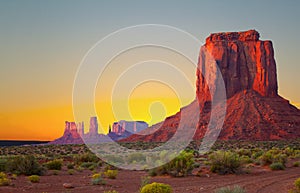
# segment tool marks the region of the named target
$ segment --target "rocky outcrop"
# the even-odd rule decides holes
[[[206,43],[210,42],[227,41],[238,41],[242,42],[253,41],[258,41],[260,37],[260,34],[255,30],[247,30],[249,31],[237,32],[229,32],[213,33],[208,37],[206,39]]]
[[[130,121],[120,120],[122,121],[114,122],[112,128],[112,132],[116,134],[121,135],[126,131],[127,131],[132,134],[137,133],[147,128],[148,126],[148,124],[146,122],[142,121]]]
[[[300,111],[286,100],[279,96],[263,97],[257,92],[253,90],[245,90],[236,94],[227,100],[227,110],[224,124],[219,136],[219,139],[224,140],[276,140],[300,138]],[[210,118],[210,111],[208,111],[203,113],[198,125],[198,128],[194,137],[196,139],[202,139],[207,129],[207,123]]]
[[[217,70],[211,63],[210,58],[213,57],[224,79],[227,102],[227,109],[224,124],[218,139],[227,140],[272,140],[300,138],[300,110],[290,104],[289,102],[278,95],[278,89],[276,69],[273,46],[271,41],[263,41],[259,39],[259,33],[253,30],[242,32],[231,32],[211,34],[206,40],[205,44],[200,50],[198,67],[197,71],[196,92],[197,100],[182,109],[176,115],[166,118],[165,121],[147,129],[150,134],[136,135],[131,136],[123,141],[165,141],[171,138],[175,133],[182,118],[182,114],[185,114],[187,123],[199,119],[194,139],[202,139],[207,131],[210,132],[207,128],[211,115],[211,100],[215,95],[220,78],[217,75]],[[200,108],[200,118],[194,116],[195,108]],[[210,90],[207,85],[213,85],[214,88]],[[216,105],[216,112],[220,106]]]
[[[132,121],[120,120],[122,121],[115,122],[113,123],[111,132],[108,133],[108,135],[111,139],[115,141],[123,139],[128,137],[132,135],[133,134],[140,132],[147,128],[148,128],[148,124],[146,122],[142,121]]]
[[[98,124],[97,117],[92,117],[90,118],[90,122],[89,133],[87,134],[92,135],[97,135],[98,133]]]
[[[140,132],[141,131],[148,127],[148,124],[142,121],[126,121],[122,120],[113,124],[113,129],[108,135],[100,134],[98,132],[98,124],[97,117],[91,117],[90,120],[89,130],[86,134],[84,131],[84,122],[79,122],[77,125],[75,122],[71,122],[65,121],[65,127],[64,131],[63,136],[48,143],[53,144],[84,144],[82,143],[89,144],[95,144],[109,142],[119,140],[130,136],[134,133]]]
[[[124,130],[126,131],[121,132],[123,133],[118,133],[112,132],[108,133],[107,136],[114,141],[117,141],[128,137],[132,135],[132,133],[129,133],[131,132]]]
[[[53,144],[83,144],[83,141],[80,134],[77,129],[77,126],[75,122],[71,122],[65,121],[65,127],[63,136],[51,142],[48,143]],[[83,126],[83,122],[82,122],[77,125]]]
[[[110,141],[107,136],[103,134],[99,134],[98,129],[98,121],[96,116],[92,117],[90,117],[89,133],[88,131],[86,134],[82,135],[83,141],[84,139],[85,144],[95,144],[107,142],[111,142]]]
[[[104,135],[98,133],[98,126],[97,117],[91,117],[90,120],[90,126],[89,131],[88,133],[84,133],[84,122],[80,122],[77,124],[74,122],[70,122],[66,121],[65,124],[65,128],[63,136],[51,142],[48,143],[53,144],[81,144],[88,143],[90,144],[102,142],[107,142],[111,141]]]
[[[84,122],[79,122],[77,125],[77,130],[80,136],[83,136],[84,134]]]
[[[211,55],[217,63],[218,66],[221,71],[224,80],[226,91],[227,99],[244,90],[253,90],[264,96],[277,96],[278,90],[277,82],[276,65],[274,58],[274,51],[271,41],[263,41],[259,40],[259,33],[253,29],[245,32],[233,32],[212,34],[206,39],[206,43],[200,53],[199,58],[199,62],[197,72],[197,83],[196,81],[197,97],[203,101],[209,101],[211,94],[206,83],[206,81],[210,81],[211,84],[216,84],[217,78],[216,76],[210,76],[208,80],[206,80],[201,74],[201,70],[204,74],[206,69],[210,69],[210,63],[206,61],[207,53]]]

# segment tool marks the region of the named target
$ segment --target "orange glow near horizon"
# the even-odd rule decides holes
[[[1,135],[1,140],[53,140],[59,137],[63,134],[64,128],[64,120],[73,121],[73,117],[72,106],[66,106],[64,107],[38,109],[26,111],[14,112],[3,114],[3,112],[0,116],[0,127],[5,129],[0,129]],[[130,101],[130,106],[134,107],[135,105],[142,107],[142,109],[146,109],[148,111],[143,111],[147,122],[151,120],[151,115],[156,115],[157,118],[165,117],[164,116],[162,104],[154,103],[151,107],[147,106],[158,99],[153,98],[148,100],[135,100]],[[160,101],[166,101],[169,108],[166,115],[171,115],[177,112],[179,105],[177,98],[171,99],[160,99]],[[106,120],[105,117],[99,117],[100,121],[101,121],[105,124],[110,124],[115,120],[109,116],[108,116]],[[99,113],[106,110],[110,108],[110,104],[104,104],[99,103],[101,106],[98,111]],[[132,116],[138,120],[140,120],[142,115],[138,113],[138,111],[133,108],[132,112]],[[300,103],[291,103],[299,108],[300,107]],[[89,123],[85,123],[86,128]]]
[[[111,102],[101,101],[96,104],[98,120],[99,120],[99,127],[103,127],[104,133],[108,132],[108,126],[114,122],[120,120],[137,121],[139,120],[147,122],[150,126],[158,122],[163,121],[165,117],[172,115],[178,112],[181,106],[181,102],[186,104],[191,101],[180,101],[174,92],[174,91],[162,84],[157,82],[147,82],[135,88],[131,94],[128,100],[119,100]]]
[[[0,1],[0,21],[1,25],[0,42],[0,140],[53,140],[62,136],[66,121],[84,121],[85,132],[89,131],[89,117],[98,116],[99,132],[106,133],[109,125],[118,120],[140,120],[152,125],[175,113],[195,99],[196,91],[196,67],[190,60],[197,60],[201,45],[205,44],[206,38],[212,33],[242,31],[250,29],[259,30],[261,40],[271,40],[274,48],[279,95],[300,109],[300,90],[297,82],[299,69],[299,33],[300,1],[274,1],[271,6],[269,1],[238,1],[232,4],[225,1],[118,1],[118,7],[114,1],[94,1],[90,2],[80,1],[73,2],[65,1],[45,1],[41,3],[34,1]],[[107,67],[91,85],[83,83],[83,89],[92,87],[94,91],[88,101],[78,101],[78,105],[83,110],[74,110],[83,114],[79,118],[73,111],[73,98],[73,92],[76,75],[80,67],[94,47],[100,43],[103,47],[94,52],[96,56],[89,61],[95,63],[95,68],[103,65]],[[130,36],[131,32],[126,30],[140,24],[148,26],[156,25],[161,26],[169,25],[173,29],[177,28],[185,34],[193,36],[199,47],[189,47],[190,40],[170,33],[169,30],[162,30],[162,34],[151,28],[136,31],[135,37]],[[85,78],[94,77],[88,75],[98,71],[87,66]],[[183,50],[196,54],[189,59],[184,56]],[[114,48],[125,48],[126,45],[132,45],[123,51]],[[152,42],[147,37],[156,39],[151,46],[147,45]],[[109,54],[115,49],[119,52]],[[97,56],[107,60],[99,60]],[[227,63],[225,68],[231,69]],[[110,38],[115,39],[110,43]],[[83,100],[88,98],[78,97]]]
[[[73,120],[72,106],[61,106],[63,107],[51,108],[43,108],[19,111],[17,112],[12,112],[1,115],[0,128],[6,128],[1,130],[1,140],[53,140],[59,137],[63,134],[64,128],[64,120]]]
[[[76,120],[74,116],[71,101],[73,81],[65,85],[61,95],[53,93],[49,96],[36,99],[28,95],[24,101],[20,101],[20,106],[16,105],[12,108],[8,103],[6,106],[7,112],[0,113],[0,128],[6,128],[0,130],[1,139],[20,140],[53,140],[62,136],[64,129],[64,121],[84,121],[85,133],[89,131],[89,118],[97,115],[99,124],[99,133],[107,133],[109,125],[116,121],[123,120],[133,121],[136,120],[148,122],[149,126],[164,120],[167,116],[171,116],[179,111],[181,107],[188,105],[195,97],[195,65],[179,54],[167,49],[152,47],[144,47],[139,49],[133,49],[119,56],[109,64],[101,76],[95,89],[95,111],[90,110],[86,110],[84,104],[81,113],[84,115]],[[153,74],[154,79],[150,78]]]

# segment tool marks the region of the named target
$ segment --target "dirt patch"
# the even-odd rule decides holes
[[[175,178],[167,176],[162,176],[152,177],[150,181],[153,182],[160,182],[169,184],[173,187],[174,193],[183,193],[212,192],[216,189],[225,186],[239,185],[247,190],[248,193],[276,193],[285,193],[292,188],[294,180],[300,177],[300,167],[295,168],[288,168],[283,171],[263,171],[265,170],[256,171],[250,174],[232,175],[221,175],[213,174],[205,175],[200,177],[196,176],[191,176],[180,178]],[[105,179],[107,183],[106,185],[92,185],[91,178],[92,173],[87,170],[80,172],[75,172],[74,175],[70,175],[65,171],[60,171],[58,175],[51,175],[41,176],[41,179],[39,183],[30,183],[26,176],[19,176],[16,180],[12,180],[13,186],[0,187],[0,192],[7,193],[18,193],[22,192],[39,193],[45,192],[50,193],[69,193],[103,192],[106,190],[116,190],[120,193],[137,193],[140,186],[142,176],[147,176],[147,173],[143,171],[121,171],[120,170],[116,180],[109,179]],[[63,183],[70,183],[75,187],[71,189],[67,189],[63,187]]]

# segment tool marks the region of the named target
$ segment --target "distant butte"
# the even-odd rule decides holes
[[[98,122],[97,117],[91,117],[90,120],[89,131],[85,134],[84,122],[77,123],[73,122],[65,121],[65,127],[63,135],[60,137],[48,143],[51,144],[84,144],[82,143],[89,144],[94,144],[106,142],[111,142],[111,140],[119,140],[128,137],[133,134],[143,130],[148,127],[148,123],[141,121],[127,121],[123,120],[114,123],[112,128],[107,135],[101,134],[98,133]]]
[[[208,89],[207,82],[211,84],[215,84],[220,80],[212,73],[207,80],[201,75],[210,69],[210,63],[205,61],[207,54],[213,56],[222,74],[224,80],[227,98],[227,110],[224,125],[218,139],[223,140],[275,140],[300,138],[300,110],[289,103],[289,101],[278,95],[277,73],[272,42],[268,40],[262,41],[258,32],[254,30],[240,32],[231,32],[213,33],[206,39],[206,43],[202,47],[199,54],[198,68],[196,74],[197,78],[196,85],[196,93],[197,99],[189,105],[183,108],[176,114],[170,117],[166,118],[164,122],[159,123],[147,129],[149,131],[156,130],[156,132],[146,135],[133,135],[122,141],[167,141],[173,136],[183,115],[186,125],[198,119],[193,112],[200,107],[200,118],[196,127],[197,129],[193,139],[202,139],[207,131],[207,126],[210,119],[211,109],[211,97],[214,93]]]

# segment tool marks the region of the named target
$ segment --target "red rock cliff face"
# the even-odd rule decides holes
[[[204,72],[206,68],[209,69],[209,63],[204,60],[208,52],[216,61],[222,73],[226,89],[227,98],[229,98],[241,91],[246,90],[253,90],[264,96],[277,96],[277,92],[278,88],[277,83],[276,66],[274,58],[274,51],[271,41],[263,41],[259,40],[259,33],[253,29],[245,32],[233,32],[212,34],[206,39],[206,43],[204,46],[206,53],[200,53],[199,58],[199,62],[197,72],[197,79],[196,86],[198,99],[206,101],[210,100],[210,94],[205,81],[216,81],[216,79],[212,78],[205,80],[200,71]]]
[[[181,119],[184,114],[186,129],[197,128],[193,139],[202,139],[206,133],[214,133],[213,129],[209,130],[207,129],[211,116],[211,96],[215,97],[217,92],[220,79],[217,75],[217,70],[216,65],[211,65],[211,55],[219,68],[225,83],[226,101],[227,107],[225,119],[222,129],[217,138],[221,140],[275,140],[300,138],[300,110],[289,103],[289,101],[278,95],[276,67],[272,42],[259,40],[259,33],[253,30],[242,32],[233,32],[212,34],[206,39],[206,43],[200,49],[198,68],[196,73],[197,77],[196,86],[196,95],[198,100],[183,108],[176,115],[169,117],[163,122],[148,128],[150,135],[134,135],[128,138],[127,141],[167,141],[173,136]],[[200,118],[195,116],[195,109],[200,108]],[[197,126],[187,124],[198,121]],[[216,111],[221,109],[216,105]],[[151,130],[157,131],[151,134]],[[211,90],[207,87],[211,85]]]

